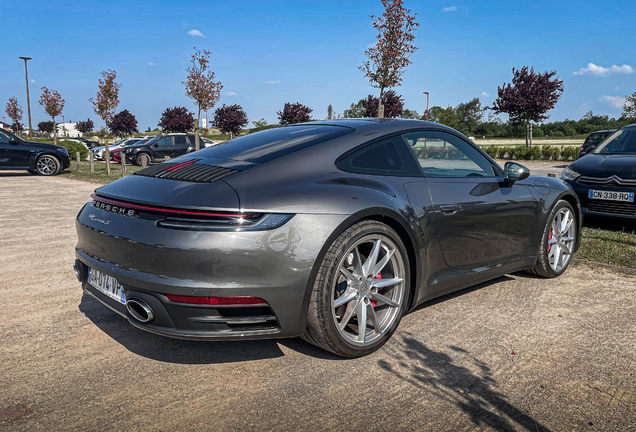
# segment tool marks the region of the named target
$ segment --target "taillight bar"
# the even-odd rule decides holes
[[[108,204],[114,205],[131,209],[165,214],[174,215],[202,216],[213,217],[245,218],[256,218],[262,216],[258,214],[224,213],[207,211],[197,211],[176,209],[154,206],[142,205],[103,197],[93,193],[91,196],[94,200]]]
[[[226,306],[237,305],[254,305],[267,304],[264,300],[256,297],[248,296],[234,296],[212,297],[184,296],[185,295],[165,294],[170,301],[181,303],[208,305],[222,305]]]

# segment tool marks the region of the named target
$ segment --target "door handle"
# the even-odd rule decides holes
[[[440,205],[440,209],[443,215],[453,215],[458,212],[462,210],[462,207],[459,205]]]

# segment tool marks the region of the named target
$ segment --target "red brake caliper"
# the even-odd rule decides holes
[[[378,301],[374,300],[369,301],[371,302],[373,308],[375,308],[377,304],[377,302]],[[379,274],[375,276],[374,279],[382,279],[382,278],[381,274]]]
[[[550,230],[549,235],[549,240],[551,240],[553,235],[552,234],[552,230]],[[548,247],[548,252],[550,252],[551,248],[551,244],[549,244]]]

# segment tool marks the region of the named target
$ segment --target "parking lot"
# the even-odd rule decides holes
[[[636,428],[636,279],[598,269],[572,267],[559,279],[544,280],[521,273],[509,275],[421,306],[405,317],[392,340],[381,351],[361,359],[343,360],[296,339],[249,342],[195,342],[165,338],[133,328],[127,321],[82,292],[70,266],[74,262],[75,216],[97,185],[57,177],[43,178],[20,172],[4,172],[0,174],[0,409],[11,408],[12,412],[27,412],[22,418],[0,424],[0,430],[359,430],[411,430],[628,431]]]

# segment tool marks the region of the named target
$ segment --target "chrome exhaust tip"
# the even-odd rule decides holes
[[[129,299],[126,303],[126,307],[129,313],[137,320],[143,323],[147,323],[152,321],[154,319],[154,315],[152,309],[144,302],[140,300],[136,299]]]
[[[82,270],[81,265],[78,260],[76,260],[73,266],[73,270],[75,274],[75,275],[80,283],[83,283],[85,278],[84,279],[84,274]]]

